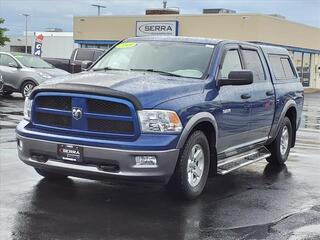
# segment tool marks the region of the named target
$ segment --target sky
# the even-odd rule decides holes
[[[97,15],[97,9],[91,6],[91,4],[98,4],[105,5],[106,9],[101,9],[101,15],[143,15],[146,8],[155,8],[162,7],[162,0],[0,0],[0,16],[6,20],[4,27],[9,29],[6,35],[17,35],[22,34],[25,28],[25,18],[20,14],[25,13],[32,15],[29,19],[29,27],[30,31],[43,31],[47,28],[60,28],[64,31],[72,31],[73,21],[73,16],[92,16]],[[235,10],[239,13],[279,14],[284,16],[289,20],[320,28],[320,0],[168,0],[168,7],[180,7],[180,14],[201,14],[203,8],[226,8]]]

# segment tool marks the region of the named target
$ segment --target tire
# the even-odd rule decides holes
[[[69,176],[65,175],[56,173],[47,171],[47,170],[36,168],[35,167],[35,171],[40,175],[47,179],[54,180],[63,180],[67,178]]]
[[[25,99],[27,96],[32,90],[36,85],[34,82],[30,81],[25,81],[27,82],[24,82],[21,88],[21,93]]]
[[[275,165],[283,165],[286,161],[288,157],[292,143],[292,135],[293,137],[292,130],[292,125],[290,119],[287,117],[285,117],[281,124],[278,135],[276,137],[274,141],[269,145],[267,147],[271,153],[271,156],[267,158],[267,160],[270,164]],[[285,137],[286,133],[284,132],[287,132],[287,137]]]
[[[189,200],[194,199],[199,196],[202,192],[206,184],[208,177],[209,173],[210,159],[210,150],[208,141],[206,137],[202,131],[197,130],[190,135],[183,148],[180,154],[175,171],[166,187],[169,191],[171,193],[181,198]],[[199,156],[196,158],[192,158],[196,161],[190,161],[190,159],[195,155]]]

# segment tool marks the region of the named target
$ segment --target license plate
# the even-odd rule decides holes
[[[57,155],[59,159],[71,161],[81,161],[82,159],[83,153],[83,149],[82,147],[66,144],[58,144],[57,149]]]

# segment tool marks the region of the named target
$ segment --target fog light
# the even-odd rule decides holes
[[[135,156],[135,162],[136,164],[132,167],[139,168],[156,168],[158,167],[157,163],[157,159],[156,156]]]

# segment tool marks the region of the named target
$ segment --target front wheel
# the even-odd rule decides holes
[[[34,82],[28,81],[24,83],[21,88],[21,94],[22,94],[25,99],[28,95],[33,89],[36,85]]]
[[[267,147],[270,151],[271,152],[271,156],[267,158],[267,160],[270,164],[277,165],[281,165],[285,163],[288,157],[292,143],[292,125],[290,119],[287,117],[285,117],[281,124],[279,132],[274,141],[268,146]]]
[[[209,172],[210,160],[210,150],[208,141],[206,137],[202,131],[197,130],[191,134],[184,146],[180,155],[178,161],[175,171],[168,184],[167,185],[167,189],[172,193],[176,195],[185,199],[193,199],[199,196],[202,192],[206,184]]]

